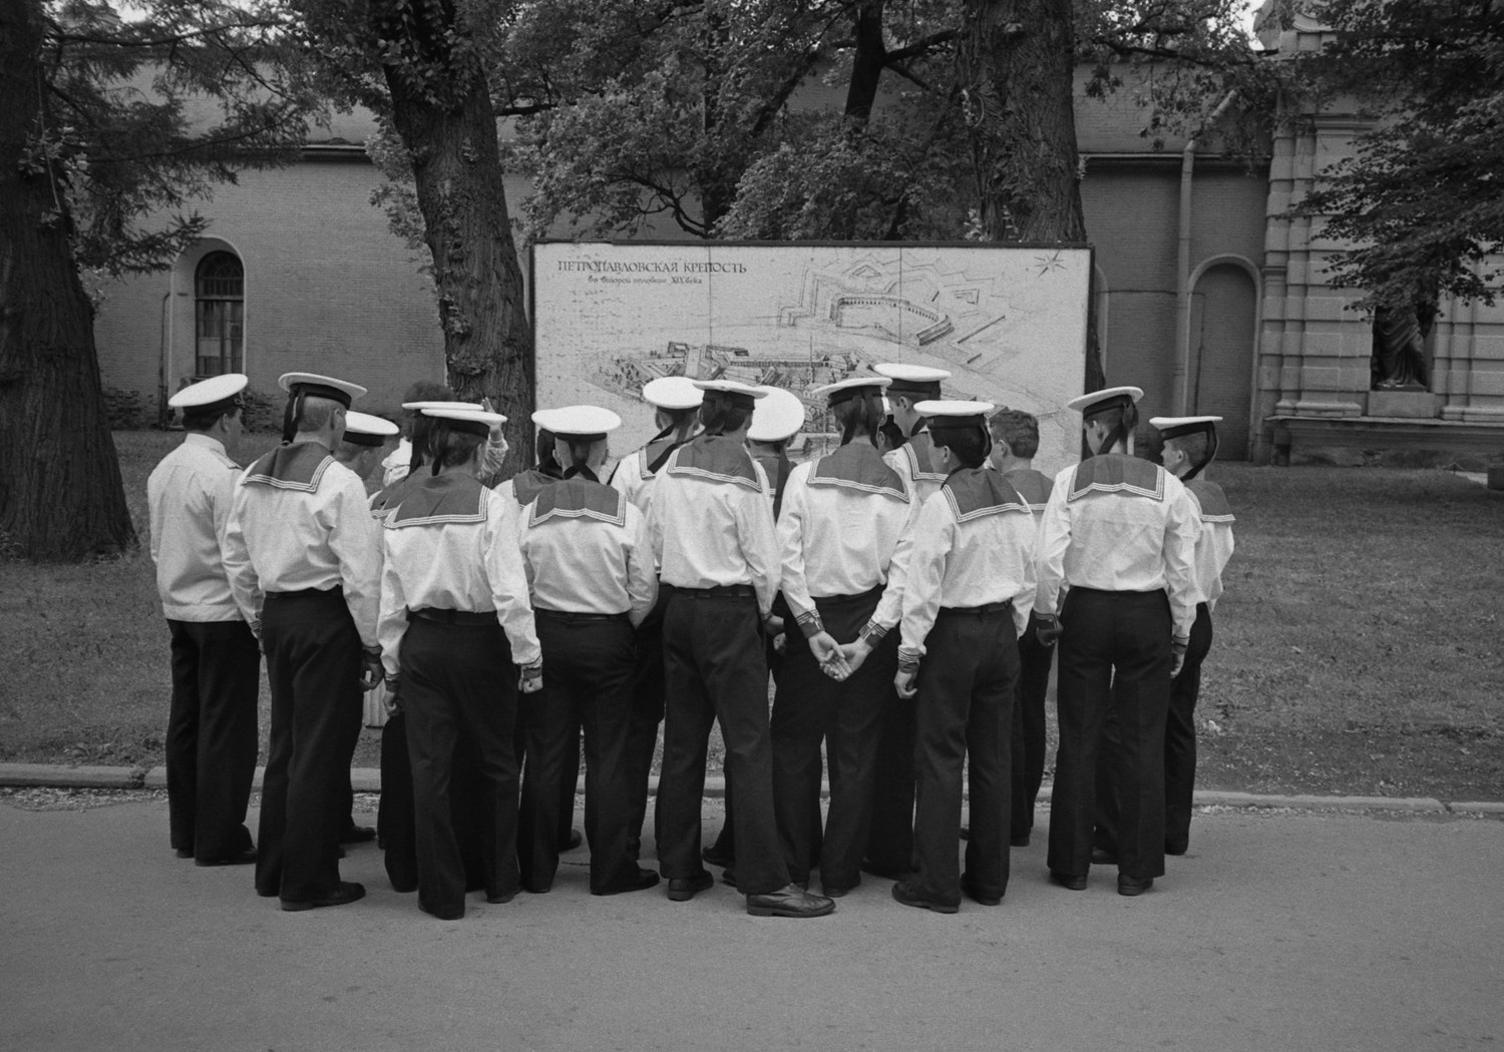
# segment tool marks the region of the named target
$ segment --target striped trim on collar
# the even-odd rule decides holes
[[[305,442],[277,448],[258,459],[251,467],[241,481],[241,485],[255,485],[301,492],[316,492],[327,469],[336,462],[331,453],[319,444]]]
[[[1165,500],[1166,471],[1150,462],[1123,454],[1103,454],[1082,462],[1074,470],[1067,499],[1075,501],[1091,493],[1122,493],[1158,501]]]
[[[552,519],[569,519],[588,518],[618,526],[624,525],[626,518],[626,500],[623,494],[606,485],[583,478],[576,477],[556,483],[542,490],[531,506],[529,526],[538,526]]]

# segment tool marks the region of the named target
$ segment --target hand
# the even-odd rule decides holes
[[[1036,630],[1036,638],[1039,645],[1052,648],[1060,637],[1063,630],[1058,619],[1052,615],[1039,615],[1040,623]]]
[[[843,681],[850,675],[852,670],[847,663],[841,647],[829,633],[822,630],[808,639],[811,652],[826,674],[837,681]]]
[[[894,687],[899,697],[906,700],[914,698],[917,693],[917,680],[918,668],[905,669],[901,667],[894,679]]]
[[[855,673],[862,665],[871,652],[872,648],[865,638],[860,637],[853,642],[841,645],[841,652],[851,673]]]
[[[519,685],[520,691],[525,694],[535,693],[541,690],[543,686],[542,668],[541,664],[525,666],[520,670]]]
[[[381,661],[381,653],[379,648],[365,648],[362,654],[359,681],[362,691],[369,691],[375,688],[383,680],[383,667]]]
[[[783,617],[771,614],[764,619],[763,625],[765,633],[770,637],[775,637],[781,634],[785,631],[785,623]]]
[[[1188,649],[1189,642],[1188,637],[1172,637],[1171,652],[1171,679],[1178,677],[1184,665]]]
[[[779,633],[772,637],[771,643],[773,650],[776,655],[784,655],[787,650],[787,637],[786,633]]]
[[[382,700],[388,717],[396,715],[400,710],[399,698],[400,686],[400,675],[394,674],[386,677],[384,683],[386,691]]]

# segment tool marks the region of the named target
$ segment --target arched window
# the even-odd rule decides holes
[[[196,351],[195,374],[200,377],[243,371],[244,293],[244,272],[240,260],[230,252],[216,251],[208,254],[198,264],[195,277],[196,312]]]

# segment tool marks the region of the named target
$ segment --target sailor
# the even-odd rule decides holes
[[[987,402],[921,401],[916,408],[928,418],[939,465],[948,472],[944,486],[921,506],[904,567],[901,632],[895,688],[917,710],[915,857],[918,872],[894,886],[893,897],[902,904],[943,913],[956,913],[962,893],[982,905],[998,905],[1009,880],[1008,844],[1012,711],[1018,671],[1017,634],[1027,626],[1035,588],[1035,525],[1026,503],[1001,474],[986,467],[991,441],[985,417],[994,408]],[[963,763],[969,779],[970,832],[963,871],[958,868],[956,846],[961,816]]]
[[[527,767],[523,784],[518,848],[524,889],[538,894],[549,891],[558,868],[560,804],[565,789],[572,814],[580,735],[583,728],[586,765],[586,836],[590,849],[590,891],[605,896],[648,888],[659,883],[658,873],[639,867],[627,844],[631,811],[627,748],[631,714],[631,690],[637,662],[635,629],[656,602],[657,580],[642,514],[623,494],[599,481],[608,452],[607,435],[621,425],[620,417],[606,409],[585,405],[534,412],[533,421],[555,438],[555,461],[564,467],[563,479],[543,489],[522,512],[520,544],[545,662],[551,671],[546,689],[522,702],[519,724],[526,738]]]
[[[1045,706],[1055,647],[1042,645],[1037,638],[1038,618],[1032,618],[1029,627],[1018,635],[1019,669],[1012,740],[1010,845],[1027,847],[1034,822],[1034,810],[1043,775],[1046,744]],[[988,420],[994,446],[989,460],[1028,504],[1037,525],[1041,521],[1054,481],[1031,465],[1039,444],[1038,419],[1028,412],[1003,407]]]
[[[426,444],[426,433],[430,426],[424,422],[419,409],[409,407],[432,401],[455,401],[452,390],[444,384],[431,381],[417,381],[409,386],[402,403],[403,419],[400,427],[401,437],[395,449],[381,461],[383,487],[389,487],[408,475],[413,469],[414,452],[416,448],[420,459],[423,455],[422,447]]]
[[[387,419],[351,410],[346,415],[345,433],[333,453],[336,461],[350,469],[365,484],[379,465],[387,442],[399,433],[399,427]],[[353,813],[353,789],[348,772],[359,740],[359,726],[348,744],[350,756],[343,765],[347,773],[340,808],[340,843],[345,844],[367,842],[376,839],[376,828],[356,824]],[[386,722],[386,702],[384,686],[380,684],[364,695],[362,724],[379,728]],[[380,534],[377,530],[375,556],[380,566]]]
[[[271,692],[271,726],[260,817],[255,885],[262,897],[280,896],[282,910],[302,910],[350,903],[364,896],[364,886],[339,879],[339,808],[346,781],[349,737],[357,733],[362,714],[361,694],[380,679],[375,617],[378,600],[377,531],[360,478],[334,459],[352,399],[366,393],[361,386],[331,377],[298,372],[283,374],[278,383],[290,395],[284,415],[283,444],[254,463],[238,481],[226,534],[225,561],[238,592],[261,607],[261,637]]]
[[[805,424],[805,404],[790,391],[767,385],[767,395],[756,402],[747,438],[748,449],[767,477],[775,524],[779,516],[785,488],[793,466],[788,455],[788,446]],[[715,842],[704,850],[703,857],[709,863],[726,867],[725,882],[734,884],[734,802],[729,786],[724,799],[725,817]],[[779,680],[787,630],[792,619],[781,592],[774,599],[773,616],[769,623],[767,661],[775,686]],[[818,838],[820,818],[819,800],[816,796],[810,817]]]
[[[169,406],[181,411],[185,439],[154,468],[147,483],[150,524],[150,553],[155,565],[157,586],[170,634],[172,694],[165,744],[171,845],[180,858],[193,858],[201,866],[251,863],[256,856],[245,820],[257,753],[260,650],[250,625],[256,613],[250,595],[235,595],[223,561],[223,542],[239,467],[234,460],[243,431],[241,393],[249,382],[244,374],[220,375],[185,387],[169,398]]]
[[[714,885],[700,858],[701,813],[708,739],[713,722],[719,720],[728,756],[728,779],[736,798],[737,878],[749,913],[759,916],[813,917],[833,912],[834,902],[793,885],[779,847],[772,798],[764,633],[779,579],[779,559],[765,476],[743,445],[756,399],[765,395],[764,389],[728,380],[694,381],[706,393],[700,412],[705,433],[671,454],[655,480],[648,523],[663,585],[671,587],[663,628],[667,699],[663,761],[655,822],[660,863],[671,901],[684,901]]]
[[[879,612],[899,541],[916,516],[917,505],[898,473],[884,461],[875,444],[883,419],[882,390],[891,382],[885,377],[857,377],[814,389],[811,394],[825,399],[842,435],[838,450],[792,469],[776,527],[782,562],[781,590],[790,610],[786,649],[772,713],[774,798],[780,839],[793,881],[804,882],[818,865],[824,895],[839,898],[858,885],[871,819],[881,718],[891,706],[897,662],[897,637],[880,626],[897,624],[901,588],[895,588]],[[856,671],[840,681],[827,673],[833,642],[854,644]],[[822,839],[820,802],[823,744],[829,759],[830,801]]]
[[[883,716],[871,830],[863,868],[871,874],[899,880],[912,870],[915,787],[914,780],[915,708],[895,696],[889,709]],[[939,468],[923,416],[915,409],[919,401],[941,399],[941,383],[952,375],[947,370],[901,363],[878,363],[871,368],[892,382],[884,393],[901,444],[884,455],[885,461],[899,473],[918,508],[944,483],[946,473]]]
[[[482,884],[487,902],[504,903],[515,897],[519,880],[516,850],[518,775],[514,743],[518,690],[527,695],[542,689],[542,661],[517,542],[518,510],[479,481],[486,439],[505,421],[500,414],[467,409],[431,408],[421,412],[436,419],[430,438],[431,466],[409,486],[398,508],[384,521],[385,558],[381,595],[381,658],[388,684],[405,714],[414,793],[419,908],[443,920],[464,916],[467,880],[450,797],[456,743],[463,738],[472,744],[481,790],[470,804],[481,831]]]
[[[1121,816],[1118,843],[1118,891],[1124,895],[1142,895],[1164,871],[1164,735],[1171,677],[1183,659],[1195,613],[1194,546],[1199,527],[1194,504],[1180,481],[1162,468],[1130,455],[1140,388],[1118,386],[1078,397],[1066,405],[1082,413],[1084,461],[1057,474],[1040,529],[1038,610],[1041,643],[1060,639],[1057,703],[1060,732],[1052,801],[1048,859],[1051,881],[1072,890],[1084,889],[1091,860],[1096,762],[1108,709],[1114,707],[1123,738],[1114,781],[1120,794]]]
[[[1160,435],[1164,467],[1183,482],[1197,510],[1201,527],[1195,543],[1195,573],[1198,601],[1183,666],[1172,681],[1164,742],[1165,798],[1165,854],[1184,855],[1188,849],[1196,764],[1195,709],[1199,694],[1200,670],[1213,640],[1212,613],[1223,590],[1222,575],[1234,549],[1233,514],[1222,488],[1204,477],[1206,469],[1216,455],[1218,416],[1194,416],[1173,418],[1155,417],[1149,422]],[[1106,792],[1099,781],[1095,859],[1115,854],[1118,800],[1114,785]]]
[[[640,855],[641,833],[646,817],[649,780],[664,711],[662,624],[667,601],[667,591],[660,588],[657,603],[637,629],[638,665],[634,680],[628,755],[631,766],[629,782],[631,805],[629,849],[635,858]],[[654,479],[670,455],[699,431],[699,409],[705,393],[685,376],[659,377],[644,385],[641,396],[654,408],[655,424],[660,430],[644,447],[621,458],[609,479],[609,484],[624,494],[646,516],[649,510]]]

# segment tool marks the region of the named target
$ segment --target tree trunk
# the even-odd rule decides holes
[[[1073,113],[1074,31],[1072,0],[965,0],[956,55],[964,118],[970,136],[984,235],[989,240],[999,242],[1086,242],[1086,235],[1078,178],[1079,165]],[[1096,349],[1094,306],[1089,326],[1085,382],[1087,391],[1106,386]]]
[[[135,542],[116,453],[106,419],[92,326],[93,311],[72,259],[65,199],[48,168],[23,167],[23,155],[42,112],[39,60],[42,37],[41,10],[36,0],[0,0],[0,153],[0,551],[38,560],[76,561],[124,550]]]
[[[854,55],[843,112],[849,130],[865,128],[870,119],[887,56],[887,51],[883,36],[883,0],[863,0],[856,7],[853,23]]]
[[[485,78],[476,68],[446,105],[413,88],[406,78],[387,69],[394,125],[410,156],[419,206],[424,218],[425,240],[431,252],[450,384],[462,399],[476,401],[488,396],[497,411],[508,416],[506,431],[511,448],[504,473],[509,474],[532,463],[535,366],[532,333],[526,314],[523,283],[505,197],[494,110]]]

